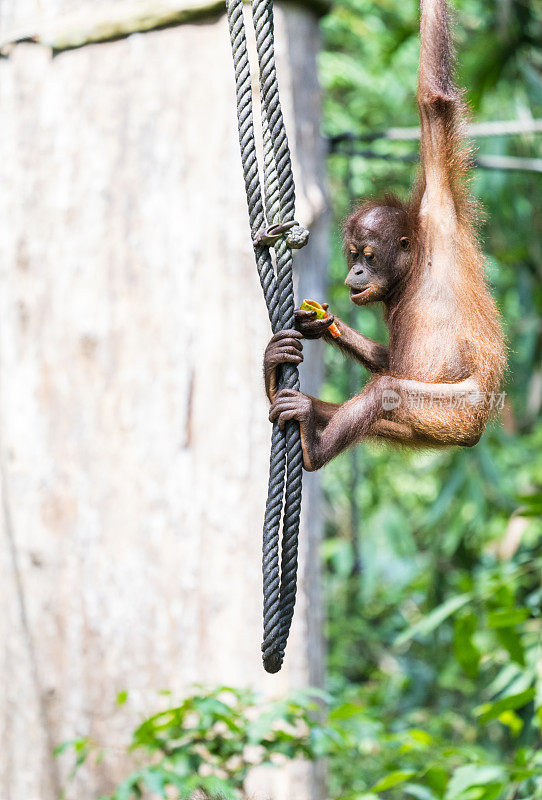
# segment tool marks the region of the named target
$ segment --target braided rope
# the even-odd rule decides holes
[[[296,223],[289,223],[294,217],[295,191],[289,148],[279,98],[274,52],[273,0],[253,0],[252,11],[259,67],[264,157],[263,162],[265,213],[259,176],[254,134],[251,78],[243,14],[243,0],[226,0],[235,74],[239,138],[250,223],[258,271],[273,331],[294,327],[294,304],[292,247],[304,246],[309,233]],[[263,553],[262,560],[264,607],[263,663],[267,672],[277,672],[282,665],[296,599],[298,538],[301,502],[302,458],[299,424],[292,420],[282,432],[274,423],[271,444],[269,485],[263,528]],[[286,363],[280,370],[280,387],[299,389],[298,369]],[[262,236],[265,219],[270,226],[288,222],[287,229],[276,236]],[[270,242],[275,250],[276,276],[269,249]],[[282,515],[282,552],[279,567],[280,531]]]

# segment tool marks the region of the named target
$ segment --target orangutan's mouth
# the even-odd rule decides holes
[[[362,289],[351,287],[350,290],[350,298],[353,300],[358,300],[368,296],[374,292],[376,287],[370,284]]]

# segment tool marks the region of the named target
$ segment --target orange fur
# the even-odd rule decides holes
[[[463,143],[462,128],[466,113],[462,96],[452,77],[452,55],[446,0],[421,0],[421,49],[417,99],[421,124],[421,175],[407,204],[390,195],[364,202],[348,218],[343,229],[349,268],[346,284],[350,287],[352,302],[361,305],[381,299],[390,333],[388,349],[335,319],[342,337],[333,341],[327,332],[324,337],[377,374],[361,393],[339,407],[285,389],[272,398],[271,419],[300,421],[305,467],[310,470],[319,468],[348,446],[369,436],[414,447],[476,444],[493,412],[505,364],[505,349],[497,312],[485,280],[483,259],[476,233],[478,210],[468,191],[470,151]],[[297,358],[292,340],[283,345],[271,342],[268,364]],[[309,320],[299,316],[299,331],[313,338],[324,333]]]

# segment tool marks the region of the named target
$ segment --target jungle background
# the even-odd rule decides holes
[[[329,519],[324,549],[327,592],[330,691],[349,699],[337,714],[359,743],[356,758],[338,759],[331,764],[332,794],[341,797],[370,797],[387,789],[385,797],[448,798],[541,798],[542,649],[541,622],[542,403],[541,174],[476,170],[471,188],[485,210],[482,234],[490,281],[501,312],[510,350],[504,414],[474,449],[424,455],[365,448],[352,451],[324,472]],[[350,130],[357,134],[417,124],[414,96],[418,41],[416,2],[338,2],[323,24],[325,46],[320,62],[325,95],[325,131],[331,137]],[[465,87],[475,121],[540,118],[542,108],[542,6],[537,2],[458,1],[455,13],[459,84]],[[405,197],[414,172],[411,165],[333,155],[328,161],[336,221],[330,305],[377,339],[383,336],[380,315],[364,309],[351,314],[342,286],[343,264],[340,249],[340,224],[353,198],[392,188]],[[490,137],[477,141],[478,154],[540,157],[540,137]],[[357,388],[359,373],[327,351],[327,399],[338,400]],[[413,144],[381,141],[370,145],[370,150],[401,157],[413,153]]]
[[[416,798],[420,800],[530,800],[542,797],[542,240],[542,176],[539,171],[475,170],[472,187],[485,212],[481,227],[490,283],[501,312],[509,347],[506,399],[500,422],[492,425],[475,449],[433,453],[411,453],[366,446],[347,453],[324,470],[326,533],[322,551],[327,605],[327,683],[325,691],[302,693],[261,707],[255,695],[226,687],[197,691],[176,707],[145,721],[134,735],[134,745],[149,754],[149,766],[140,766],[113,795],[119,800],[150,792],[155,796],[185,796],[198,787],[227,797],[242,797],[246,772],[255,759],[246,755],[246,744],[256,745],[260,763],[294,757],[326,758],[330,797],[345,800]],[[324,134],[329,140],[346,132],[368,137],[391,126],[416,126],[415,94],[418,53],[418,9],[415,0],[337,0],[321,24],[323,42],[319,71],[324,95]],[[465,86],[475,122],[542,118],[542,5],[536,0],[457,0],[455,19],[460,85]],[[416,143],[374,139],[368,146],[374,158],[330,152],[328,162],[333,218],[329,296],[330,308],[371,337],[384,340],[385,330],[379,309],[351,309],[345,287],[340,225],[355,198],[390,189],[405,197],[414,176]],[[356,391],[367,376],[327,348],[324,398],[338,402]],[[540,135],[490,136],[477,141],[478,154],[541,159]],[[80,764],[93,754],[93,744],[85,739],[70,743]]]

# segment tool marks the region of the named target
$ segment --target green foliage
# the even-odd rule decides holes
[[[129,750],[139,765],[115,790],[113,794],[99,800],[131,800],[142,797],[188,799],[198,789],[210,797],[220,797],[229,800],[244,798],[244,784],[249,769],[260,764],[284,764],[286,760],[300,757],[314,759],[329,751],[336,732],[320,723],[320,705],[323,695],[316,690],[294,693],[285,699],[264,703],[253,691],[222,686],[209,690],[198,688],[179,704],[161,711],[145,719],[134,732]],[[103,756],[104,748],[88,739],[63,743],[56,751],[57,756],[71,750],[75,759],[72,777],[89,758]],[[129,698],[126,692],[120,692],[117,703],[123,706]]]
[[[542,755],[539,748],[542,717],[542,676],[539,671],[542,654],[542,622],[540,577],[542,573],[542,553],[526,548],[507,565],[492,558],[472,571],[455,574],[457,591],[428,611],[427,600],[416,608],[420,596],[413,585],[405,589],[403,603],[403,625],[398,625],[399,635],[382,643],[378,664],[366,666],[369,678],[363,683],[345,682],[342,674],[332,673],[330,680],[341,687],[344,704],[333,711],[330,719],[340,726],[343,744],[331,760],[332,796],[343,799],[376,796],[385,789],[389,798],[414,797],[465,800],[469,798],[526,798],[542,796]],[[397,604],[391,603],[387,613],[393,615]]]
[[[508,800],[541,798],[542,651],[542,391],[542,179],[538,173],[476,171],[472,186],[486,213],[481,227],[490,283],[500,309],[511,350],[502,425],[493,425],[473,450],[410,454],[369,445],[340,457],[323,471],[328,520],[323,548],[328,610],[329,689],[344,701],[330,715],[341,731],[342,743],[330,759],[331,796],[342,800],[418,798],[422,800]],[[418,0],[338,0],[323,22],[324,47],[320,63],[324,92],[324,129],[329,136],[348,131],[367,135],[392,126],[418,125],[415,95],[418,52]],[[542,118],[542,5],[536,0],[454,0],[459,80],[479,121]],[[386,341],[380,309],[353,309],[343,286],[345,271],[340,239],[340,223],[355,199],[389,190],[405,197],[417,171],[414,165],[333,154],[328,161],[334,216],[329,294],[331,309],[369,336]],[[359,390],[367,375],[327,347],[325,399],[339,402]],[[525,135],[480,139],[480,154],[542,157],[541,136]],[[415,144],[375,139],[369,149],[384,155],[399,157],[416,153]]]
[[[142,797],[181,800],[200,790],[210,798],[240,800],[246,797],[244,786],[249,769],[260,764],[284,765],[287,760],[300,757],[311,760],[326,756],[331,769],[331,797],[341,800],[364,800],[381,797],[412,797],[424,800],[495,800],[513,785],[516,798],[539,797],[542,790],[542,753],[524,742],[510,758],[498,760],[495,752],[475,744],[476,731],[496,723],[517,742],[526,724],[539,728],[542,717],[542,691],[534,685],[524,689],[517,675],[509,674],[506,684],[488,686],[488,702],[474,712],[472,720],[464,720],[450,709],[446,714],[416,713],[391,714],[381,687],[376,684],[346,687],[338,699],[314,690],[264,704],[252,691],[222,687],[195,691],[178,704],[148,717],[135,730],[128,750],[137,766],[112,794],[98,800],[131,800]],[[71,776],[90,759],[104,757],[104,748],[86,738],[64,743],[56,751],[57,755],[72,751],[74,764]],[[535,668],[530,679],[536,685]]]

